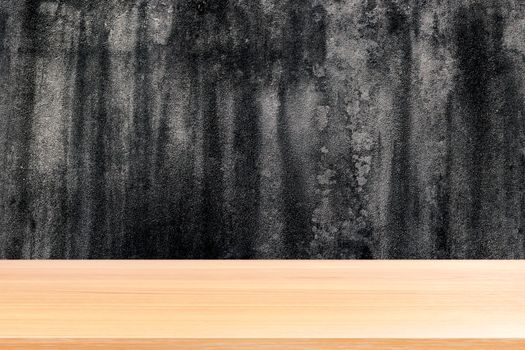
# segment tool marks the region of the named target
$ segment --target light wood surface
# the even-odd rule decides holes
[[[99,350],[103,349],[118,350],[262,350],[439,350],[443,349],[452,350],[525,350],[525,340],[512,340],[438,339],[414,339],[410,340],[390,339],[379,340],[375,339],[132,339],[50,339],[9,339],[0,341],[0,349],[4,350]]]
[[[393,342],[401,349],[422,349],[421,343],[428,349],[442,341],[462,349],[489,349],[493,340],[499,343],[498,349],[525,349],[524,341],[502,339],[525,339],[525,262],[519,261],[2,261],[0,268],[0,348],[20,349],[29,342],[34,349],[54,348],[65,349],[72,340],[78,342],[79,349],[92,348],[95,343],[113,344],[111,349],[129,348],[128,341],[136,342],[136,349],[171,349],[175,341],[182,348],[203,349],[254,348],[246,344],[256,341],[261,344],[260,349],[273,349],[284,344],[286,349],[337,349],[345,347],[345,342],[354,342],[352,349],[361,349],[371,339],[392,339],[375,341],[374,349],[398,349],[384,346],[385,342]],[[397,338],[450,340],[418,340],[403,347],[403,340],[391,340]],[[199,342],[200,347],[186,347],[183,342]]]

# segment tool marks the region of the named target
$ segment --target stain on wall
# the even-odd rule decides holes
[[[0,1],[0,258],[327,258],[331,259],[408,258],[525,258],[525,136],[524,132],[525,4],[518,0],[116,0],[105,1],[49,0]]]

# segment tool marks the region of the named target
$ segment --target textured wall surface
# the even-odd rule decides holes
[[[523,258],[525,254],[525,136],[524,132],[525,4],[518,0],[57,0],[0,0],[0,258]]]

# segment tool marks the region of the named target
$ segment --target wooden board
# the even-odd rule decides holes
[[[256,341],[261,349],[287,348],[292,349],[339,349],[352,344],[352,348],[361,349],[370,341],[374,349],[393,349],[384,344],[392,342],[401,349],[430,349],[437,344],[448,344],[446,348],[478,349],[495,348],[490,342],[498,342],[498,349],[525,349],[525,310],[525,262],[518,261],[2,261],[0,268],[0,348],[68,348],[69,342],[78,342],[78,349],[88,348],[97,342],[109,349],[130,348],[129,342],[137,342],[135,348],[161,349],[174,348],[219,349],[253,348]]]
[[[115,350],[176,350],[180,349],[187,350],[438,350],[442,349],[459,350],[525,350],[525,340],[500,340],[448,339],[414,339],[410,340],[390,339],[379,340],[375,339],[136,339],[132,340],[128,339],[37,339],[9,339],[0,341],[0,349],[19,350],[94,350],[108,349]]]

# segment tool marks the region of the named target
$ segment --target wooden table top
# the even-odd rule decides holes
[[[437,349],[445,343],[447,349],[462,345],[461,349],[493,349],[495,341],[500,349],[525,349],[525,308],[525,261],[2,261],[0,265],[0,349],[46,348],[67,349],[74,341],[79,349],[92,348],[96,342],[107,344],[104,348],[113,349],[135,348],[162,349],[174,348],[199,349],[253,349],[256,342],[259,349],[342,349],[352,345],[351,349]]]

